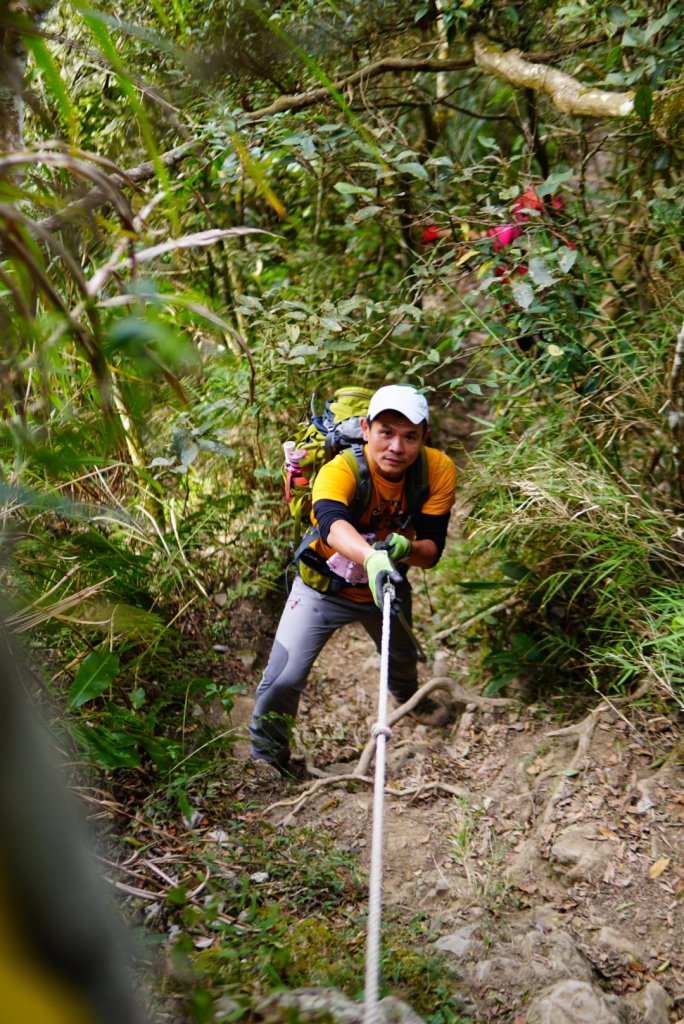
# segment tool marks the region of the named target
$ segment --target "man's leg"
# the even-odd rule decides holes
[[[405,628],[396,616],[392,614],[390,625],[388,674],[388,689],[395,703],[402,704],[414,694],[418,687],[418,652],[414,643]],[[447,723],[451,714],[451,706],[430,696],[421,700],[412,713],[417,721],[425,725],[438,727]],[[376,645],[377,651],[381,650],[382,615],[374,605],[370,605],[359,618]],[[412,595],[410,585],[407,581],[404,587],[398,589],[397,594],[405,620],[412,628]]]
[[[404,703],[417,690],[418,676],[417,668],[418,654],[414,643],[395,615],[391,617],[389,644],[388,685],[391,696],[397,704]],[[361,611],[358,618],[374,642],[377,650],[380,651],[382,632],[382,614],[373,603],[360,605]],[[408,581],[397,592],[403,614],[408,624],[412,626],[412,597],[410,585]]]
[[[346,607],[353,603],[342,598],[330,597],[313,590],[296,577],[288,600],[282,614],[268,663],[256,692],[255,705],[249,728],[252,741],[252,756],[283,768],[289,760],[289,736],[310,669],[327,640],[335,630],[354,618],[354,610]]]

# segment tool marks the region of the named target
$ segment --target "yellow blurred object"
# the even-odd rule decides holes
[[[88,1011],[78,993],[41,963],[24,933],[22,925],[11,912],[11,897],[5,880],[0,877],[0,994],[0,1024],[95,1024],[95,1018]]]

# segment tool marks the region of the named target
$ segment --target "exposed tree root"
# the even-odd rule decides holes
[[[264,811],[269,812],[281,807],[293,808],[283,821],[286,825],[309,799],[326,786],[354,782],[373,783],[374,779],[368,775],[375,748],[376,739],[372,736],[365,746],[354,769],[351,773],[328,775],[318,778],[303,792],[294,797],[276,802],[266,807]],[[511,705],[512,701],[504,698],[485,698],[470,692],[447,676],[439,676],[429,680],[415,692],[409,700],[395,709],[387,718],[389,728],[414,710],[425,697],[437,690],[448,690],[457,701],[484,707],[498,707]],[[436,781],[408,789],[398,790],[387,787],[384,791],[389,795],[400,797],[409,796],[432,790],[438,790],[461,797],[464,791],[446,783]]]
[[[547,736],[552,737],[577,735],[578,739],[576,751],[565,773],[580,771],[591,746],[594,730],[601,714],[613,711],[620,705],[632,702],[645,694],[648,690],[649,684],[645,680],[633,695],[623,698],[605,699],[582,720],[569,726],[549,732]],[[565,776],[550,796],[540,821],[544,824],[548,822],[557,804],[564,794],[565,790],[564,783],[568,781],[569,776]]]

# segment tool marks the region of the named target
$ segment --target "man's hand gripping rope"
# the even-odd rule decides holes
[[[425,653],[403,613],[401,603],[396,597],[395,586],[404,581],[391,559],[400,560],[410,557],[412,546],[411,541],[399,534],[392,533],[385,540],[374,544],[374,551],[365,559],[364,566],[367,573],[369,585],[376,606],[382,610],[384,589],[388,584],[392,587],[391,600],[391,612],[396,616],[413,643],[419,660],[423,662],[427,660]]]
[[[374,602],[379,609],[383,609],[385,585],[391,585],[391,609],[395,614],[400,608],[396,595],[395,587],[403,583],[403,578],[394,565],[387,551],[375,549],[364,560],[364,568],[368,576],[368,582]]]

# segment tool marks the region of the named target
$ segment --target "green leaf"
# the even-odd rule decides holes
[[[119,660],[112,652],[93,651],[86,656],[79,669],[67,696],[68,708],[73,710],[103,693],[109,686],[119,671]]]
[[[529,308],[534,301],[534,292],[530,284],[526,281],[514,280],[511,284],[511,290],[513,298],[517,305],[524,309]]]
[[[294,346],[291,350],[288,356],[288,361],[299,359],[304,356],[315,355],[320,353],[319,347],[308,343],[301,343],[301,344]]]
[[[506,560],[501,565],[501,570],[504,575],[519,582],[529,579],[533,574],[531,570],[522,563],[512,560]]]
[[[529,272],[535,284],[540,287],[547,287],[553,284],[555,280],[553,276],[550,272],[546,261],[541,257],[532,257],[529,261]]]
[[[513,653],[519,658],[530,661],[534,661],[538,660],[537,642],[531,635],[522,631],[514,632],[511,638],[511,645]]]
[[[37,67],[41,70],[46,83],[56,100],[65,124],[69,126],[70,135],[75,134],[75,121],[74,114],[70,99],[59,69],[47,47],[43,39],[39,35],[33,36],[27,33],[22,38],[23,43],[32,55]]]
[[[643,84],[635,91],[634,102],[634,108],[637,115],[645,122],[649,120],[653,105],[653,94],[651,89],[647,84]]]
[[[235,450],[221,442],[212,439],[198,438],[197,444],[201,450],[224,456],[229,458],[235,456]]]
[[[381,212],[382,212],[382,207],[375,205],[371,205],[362,208],[352,216],[355,222],[359,222],[370,218]]]
[[[607,16],[611,24],[617,28],[626,26],[631,24],[631,18],[622,7],[615,5],[610,5],[607,10]]]
[[[567,170],[553,173],[540,185],[535,189],[536,193],[541,197],[553,194],[557,191],[559,187],[573,177],[574,171],[569,169]]]
[[[342,331],[342,327],[340,323],[336,320],[332,318],[328,317],[320,317],[320,325],[333,332],[338,333]]]
[[[339,182],[334,185],[334,189],[342,195],[364,195],[374,199],[374,193],[368,189],[345,182]]]
[[[644,31],[644,36],[645,40],[649,41],[664,27],[668,26],[674,21],[681,17],[681,11],[677,5],[660,17],[656,19],[647,26]]]
[[[469,392],[475,395],[481,396],[482,394],[481,386],[477,382],[465,384],[465,389]]]
[[[188,895],[187,888],[183,886],[175,886],[167,889],[166,898],[167,902],[175,906],[184,906],[188,901]]]
[[[564,247],[558,250],[558,260],[560,271],[566,275],[574,265],[577,259],[577,251],[568,247]]]
[[[132,706],[135,710],[139,710],[144,705],[146,697],[144,688],[139,687],[132,691],[130,698]]]
[[[96,763],[105,768],[136,767],[140,764],[140,757],[135,738],[117,731],[109,731],[88,725],[69,728],[79,743],[85,748]]]
[[[516,668],[496,678],[489,684],[484,693],[486,697],[494,696],[506,687],[506,685],[518,675],[518,669]]]
[[[180,459],[181,465],[179,469],[180,472],[186,472],[197,456],[200,449],[198,444],[193,441],[189,441],[182,449],[180,455]]]
[[[403,163],[395,165],[395,169],[399,172],[406,173],[423,180],[428,180],[428,174],[423,165],[417,162],[411,161],[412,162]]]
[[[644,44],[646,42],[643,32],[636,28],[629,28],[624,31],[622,37],[621,44],[623,48],[636,48]]]

